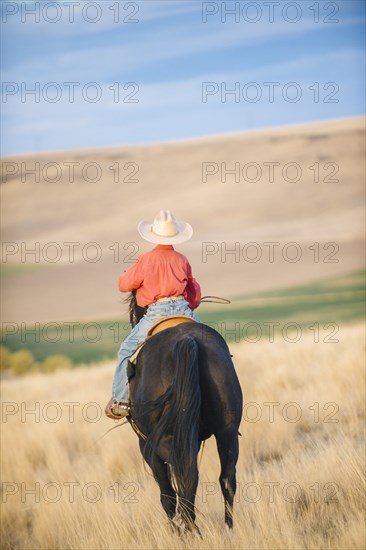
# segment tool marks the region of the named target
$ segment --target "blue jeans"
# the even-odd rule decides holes
[[[149,306],[146,313],[123,342],[118,352],[118,363],[115,371],[112,389],[112,398],[116,401],[128,402],[128,385],[127,370],[128,360],[137,348],[145,339],[150,327],[160,319],[166,317],[178,315],[190,317],[200,322],[199,318],[195,314],[190,308],[186,300],[184,298],[176,300],[171,300],[164,302],[154,303]]]

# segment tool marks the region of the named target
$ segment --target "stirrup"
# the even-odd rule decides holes
[[[111,411],[115,416],[120,417],[125,417],[130,415],[130,407],[128,402],[115,402],[111,408]]]
[[[125,402],[120,402],[114,401],[112,397],[105,408],[105,413],[107,417],[112,418],[110,419],[118,420],[125,417],[130,415],[130,408],[129,403]]]

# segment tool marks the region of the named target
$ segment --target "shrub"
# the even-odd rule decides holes
[[[37,364],[34,358],[32,353],[27,349],[23,349],[10,354],[10,367],[12,371],[16,374],[25,374],[31,372]]]
[[[0,346],[0,372],[11,369],[10,359],[11,357],[11,353],[9,349],[4,346]]]
[[[54,372],[55,370],[62,369],[68,369],[72,368],[72,361],[67,356],[61,355],[53,355],[49,356],[45,359],[41,365],[41,371],[48,373]]]

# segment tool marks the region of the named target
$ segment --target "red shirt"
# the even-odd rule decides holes
[[[175,251],[172,245],[157,245],[154,249],[140,256],[135,264],[123,275],[119,279],[119,290],[122,292],[128,292],[137,289],[136,297],[138,305],[144,307],[151,304],[157,300],[164,297],[183,295],[187,301],[192,310],[198,307],[201,297],[201,292],[200,287],[196,280],[193,278],[190,264],[185,256]]]

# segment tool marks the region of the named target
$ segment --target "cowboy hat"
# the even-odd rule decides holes
[[[187,241],[193,236],[193,230],[190,224],[182,221],[177,221],[170,210],[161,210],[155,217],[153,222],[149,221],[143,220],[138,224],[138,231],[140,235],[144,240],[157,244],[179,244]]]

